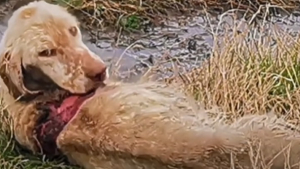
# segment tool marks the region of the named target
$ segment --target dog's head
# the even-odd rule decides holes
[[[59,6],[50,4],[43,1],[36,1],[22,7],[15,11],[8,22],[8,27],[4,35],[0,44],[0,53],[1,57],[0,64],[0,75],[13,97],[16,98],[26,95],[33,95],[42,92],[55,86],[71,93],[78,94],[86,93],[94,89],[105,80],[107,76],[107,72],[105,64],[98,56],[88,49],[82,40],[81,32],[76,18],[70,14],[63,8]]]

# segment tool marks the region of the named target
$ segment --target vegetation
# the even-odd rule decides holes
[[[76,13],[80,13],[82,25],[87,28],[95,27],[99,28],[110,27],[126,27],[130,29],[142,28],[143,24],[143,21],[150,21],[151,24],[157,25],[166,18],[167,18],[171,15],[194,15],[202,11],[215,13],[216,12],[224,12],[230,9],[238,9],[243,12],[248,13],[250,17],[254,14],[258,16],[268,11],[269,14],[274,14],[277,10],[289,13],[299,9],[300,3],[298,0],[283,0],[279,1],[275,0],[258,0],[254,1],[246,0],[193,0],[166,0],[162,1],[146,0],[93,0],[47,0],[47,1],[64,6]],[[133,16],[139,20],[132,24]]]
[[[277,116],[284,115],[288,121],[298,125],[300,121],[300,87],[299,89],[300,81],[300,49],[299,38],[291,35],[281,30],[277,31],[269,31],[267,37],[256,39],[248,38],[258,36],[252,28],[241,33],[226,34],[224,37],[217,38],[215,44],[221,43],[221,46],[215,46],[212,56],[200,67],[195,69],[179,78],[168,79],[167,83],[181,82],[183,90],[191,94],[208,109],[213,108],[215,105],[228,115],[229,122],[247,114],[265,114],[273,111]]]

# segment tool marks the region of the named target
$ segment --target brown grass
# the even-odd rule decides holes
[[[143,24],[142,22],[146,20],[151,21],[152,24],[158,25],[164,19],[172,15],[193,15],[203,10],[213,12],[224,12],[230,9],[239,9],[250,14],[251,15],[258,12],[262,13],[268,9],[271,15],[274,11],[274,9],[280,9],[288,13],[299,9],[300,2],[297,0],[257,0],[253,1],[249,0],[166,0],[162,1],[156,0],[132,0],[128,1],[122,0],[47,0],[47,1],[65,6],[78,15],[83,23],[84,27],[89,28],[93,27],[102,28],[109,26],[110,27],[139,27]]]
[[[271,31],[267,37],[256,40],[247,37],[254,32],[251,28],[241,33],[231,34],[227,34],[215,42],[215,47],[211,58],[206,61],[200,68],[195,69],[179,78],[172,78],[167,80],[168,83],[181,82],[183,90],[191,94],[208,108],[219,107],[222,111],[226,112],[230,121],[233,121],[247,114],[265,114],[273,111],[277,115],[284,115],[288,121],[298,125],[300,122],[300,62],[300,45],[299,37],[293,37],[280,29]],[[216,44],[221,43],[221,48]]]

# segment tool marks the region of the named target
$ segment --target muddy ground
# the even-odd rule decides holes
[[[256,21],[256,25],[264,24],[264,30],[259,30],[257,36],[267,36],[271,29],[283,29],[290,32],[292,35],[296,35],[300,27],[299,18],[297,15],[291,15],[281,14],[266,21],[261,18],[258,21],[256,18],[245,20],[241,19],[241,15],[236,19],[237,15],[230,12],[220,15],[213,15],[205,13],[201,15],[190,17],[183,16],[179,17],[170,17],[164,20],[163,24],[159,26],[150,25],[143,28],[143,33],[129,33],[121,29],[102,32],[96,29],[87,31],[83,30],[83,37],[84,41],[90,49],[96,53],[109,65],[113,74],[125,80],[134,80],[150,68],[159,67],[156,72],[164,77],[168,77],[173,75],[175,69],[180,73],[201,65],[201,62],[210,56],[214,45],[214,36],[221,36],[226,31],[232,31],[234,25],[238,25],[238,29],[242,32],[252,21]],[[6,29],[6,23],[10,16],[12,11],[19,7],[12,7],[11,3],[2,3],[1,10],[0,37]],[[258,30],[253,27],[253,32]],[[251,26],[255,26],[253,23]]]

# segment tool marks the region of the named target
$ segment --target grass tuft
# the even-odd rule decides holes
[[[202,66],[184,75],[182,86],[183,90],[194,96],[199,102],[204,103],[205,107],[209,109],[215,106],[219,107],[222,111],[226,112],[230,121],[233,121],[247,114],[264,114],[272,112],[279,116],[284,116],[290,122],[299,126],[300,118],[300,61],[300,41],[299,37],[293,37],[284,31],[272,30],[267,37],[256,39],[248,37],[250,36],[255,37],[254,30],[250,29],[241,33],[233,35],[229,34],[216,39],[216,44],[221,43],[222,47],[215,46],[211,58],[204,62]],[[177,77],[172,79],[168,79],[167,83],[173,83],[173,80],[177,81]]]

